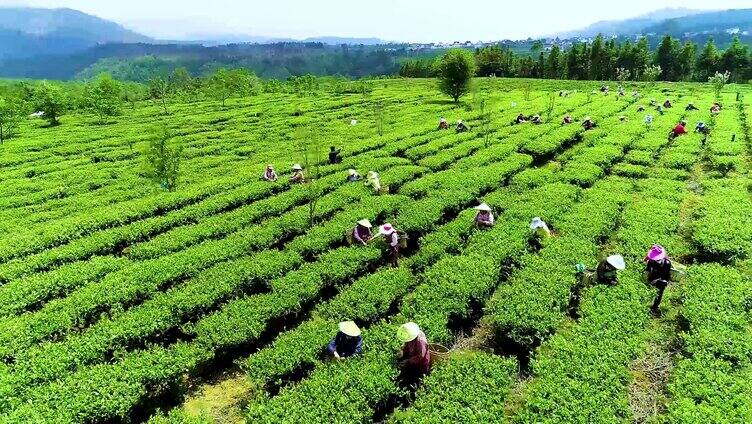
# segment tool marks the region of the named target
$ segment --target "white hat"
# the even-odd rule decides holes
[[[462,124],[463,121],[461,119],[457,121],[458,124]]]
[[[373,171],[369,171],[368,174],[369,178],[378,178],[379,176],[379,174],[377,172]]]
[[[587,117],[584,117],[583,121],[590,121],[591,119],[591,117],[589,116],[585,116]]]
[[[382,235],[388,235],[392,234],[395,230],[393,226],[391,224],[387,223],[379,227],[379,233]]]
[[[417,324],[413,322],[409,322],[400,326],[397,331],[397,336],[400,341],[404,343],[410,342],[416,339],[419,335],[421,330]]]
[[[292,170],[301,170],[303,169],[300,164],[295,164],[292,166]]]
[[[352,119],[350,123],[351,127],[352,126],[356,125],[358,121],[354,119]]]
[[[267,168],[273,169],[273,165],[271,164],[267,164]]]
[[[446,119],[442,117],[441,119],[440,117],[440,122],[446,122]]]
[[[339,323],[338,327],[341,332],[348,336],[353,337],[357,337],[361,335],[361,331],[355,322],[351,321],[345,321]]]
[[[362,219],[357,222],[357,224],[367,228],[372,228],[372,225],[368,219]]]
[[[626,267],[625,261],[622,255],[612,255],[607,258],[607,262],[611,265],[618,270],[624,270]]]
[[[531,222],[530,227],[531,230],[535,230],[539,228],[544,228],[546,227],[546,223],[539,217],[534,217]]]
[[[479,211],[484,211],[488,212],[492,211],[491,207],[487,204],[485,203],[482,203],[474,208]]]
[[[349,169],[348,172],[349,175],[352,176],[356,175],[357,173],[358,172],[354,169]]]

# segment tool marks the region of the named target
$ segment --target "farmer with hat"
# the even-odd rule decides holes
[[[363,219],[358,221],[356,226],[353,230],[352,235],[353,241],[358,243],[364,246],[373,238],[371,233],[372,225],[368,219]]]
[[[293,173],[290,178],[291,183],[304,183],[305,181],[305,175],[304,177],[303,169],[300,164],[295,164],[292,168]]]
[[[380,192],[381,188],[380,178],[378,173],[374,171],[369,171],[367,175],[367,180],[366,178],[365,186],[372,188],[377,195]]]
[[[535,125],[542,124],[542,121],[540,116],[536,114],[531,118],[530,122]]]
[[[588,116],[584,118],[582,125],[585,130],[590,130],[596,127],[596,125],[592,119],[590,119],[592,118]]]
[[[399,327],[397,331],[397,338],[404,344],[401,351],[398,356],[398,363],[402,373],[403,380],[410,382],[416,381],[421,377],[430,371],[431,354],[426,336],[415,322],[409,322]]]
[[[521,124],[527,122],[527,121],[523,113],[519,113],[515,120],[514,124]]]
[[[708,135],[710,131],[709,127],[703,122],[698,122],[697,126],[696,124],[695,132],[702,133],[700,134]]]
[[[387,254],[390,264],[394,267],[398,266],[400,243],[399,235],[396,229],[391,225],[391,224],[387,223],[379,227],[379,234],[384,236],[384,240],[387,246]]]
[[[656,244],[651,247],[644,259],[646,263],[645,276],[647,282],[657,288],[658,292],[650,310],[656,315],[659,311],[659,307],[665,290],[672,278],[671,273],[672,267],[672,263],[668,256],[665,248]]]
[[[596,283],[600,284],[615,285],[618,281],[618,271],[623,271],[626,267],[624,258],[620,255],[612,255],[600,262],[595,270],[589,270],[582,264],[577,264],[575,268],[583,286],[587,286]]]
[[[347,182],[356,182],[360,180],[361,178],[360,174],[354,169],[349,169],[348,172]]]
[[[664,103],[663,102],[663,107],[667,109],[671,108],[673,107],[671,102],[670,99],[666,99]]]
[[[693,111],[700,110],[691,102],[689,102],[685,109],[685,111]]]
[[[341,153],[341,149],[336,149],[336,147],[334,146],[330,146],[330,151],[328,155],[329,163],[330,164],[337,164],[341,162],[342,160]]]
[[[710,110],[711,114],[719,114],[721,111],[721,107],[720,103],[716,102],[715,102],[711,108]]]
[[[478,211],[476,215],[474,220],[475,224],[478,228],[491,228],[494,224],[494,218],[491,207],[485,203],[481,203],[480,205],[473,208]]]
[[[456,131],[457,133],[461,133],[469,131],[469,129],[464,123],[462,120],[458,120],[457,122]]]
[[[530,226],[531,234],[529,241],[529,244],[537,250],[540,250],[542,247],[542,240],[551,237],[551,232],[547,224],[539,217],[534,217],[531,222]]]
[[[672,131],[671,135],[673,136],[670,138],[675,138],[679,136],[683,135],[687,133],[686,128],[687,123],[685,120],[681,120],[675,127]]]
[[[339,331],[327,346],[327,351],[330,356],[337,359],[342,359],[350,357],[360,353],[362,349],[363,340],[361,335],[361,331],[354,321],[345,321],[339,323],[338,327]]]
[[[446,118],[442,117],[440,120],[438,128],[438,130],[448,130],[449,128],[448,122],[447,122]]]
[[[573,122],[573,118],[571,117],[572,116],[568,114],[563,118],[563,122],[562,123],[566,125],[566,124],[570,124]]]
[[[268,164],[264,173],[262,176],[263,179],[270,182],[273,182],[277,181],[278,177],[277,173],[276,173],[272,164]]]

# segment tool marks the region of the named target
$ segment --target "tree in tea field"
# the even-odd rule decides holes
[[[66,94],[62,88],[56,85],[47,82],[43,82],[35,89],[33,101],[35,109],[44,113],[44,118],[48,120],[49,124],[53,126],[59,125],[59,117],[65,114],[69,107],[69,100]]]
[[[160,126],[153,129],[150,136],[144,152],[145,163],[144,164],[146,175],[162,188],[173,192],[177,186],[180,173],[180,165],[183,146],[178,142],[173,140],[173,135],[166,126]]]
[[[209,95],[222,103],[222,107],[226,107],[226,101],[233,97],[260,92],[261,88],[256,76],[252,73],[243,69],[236,69],[230,70],[223,68],[216,71],[207,81],[206,88]]]
[[[101,123],[105,120],[105,117],[119,115],[122,102],[122,86],[108,74],[100,74],[94,82],[87,84],[86,91],[86,104],[98,114]]]
[[[171,97],[174,92],[174,87],[170,78],[157,77],[152,78],[149,82],[149,96],[155,103],[159,102],[163,109],[165,115],[169,114],[168,106]]]
[[[453,98],[454,102],[457,103],[461,97],[469,91],[472,79],[475,73],[476,67],[474,56],[470,52],[460,49],[454,49],[449,51],[438,61],[437,68],[439,79],[439,88],[445,94]]]
[[[22,99],[17,99],[10,97],[0,97],[0,144],[12,137],[16,134],[18,127],[26,112]]]
[[[728,82],[731,76],[730,72],[726,71],[725,73],[716,72],[715,75],[708,78],[708,82],[713,86],[715,94],[715,99],[720,99],[720,94],[724,87]]]

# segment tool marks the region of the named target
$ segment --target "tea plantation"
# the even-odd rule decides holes
[[[719,96],[708,84],[641,84],[625,86],[626,95],[602,93],[596,83],[491,79],[479,82],[485,89],[455,104],[441,96],[431,80],[378,80],[371,93],[337,94],[323,90],[313,96],[266,94],[228,101],[173,104],[165,116],[161,106],[141,102],[105,124],[84,113],[67,115],[56,128],[30,118],[0,151],[0,423],[184,422],[327,423],[387,422],[392,423],[752,423],[752,133],[752,90],[747,86],[726,86]],[[429,340],[451,350],[415,388],[398,383],[396,328],[406,321],[418,322]],[[164,190],[144,175],[144,152],[154,124],[166,125],[181,145],[180,177],[174,191]],[[654,243],[664,245],[674,260],[688,266],[687,276],[669,286],[658,317],[649,312],[657,289],[645,283],[643,257]],[[352,246],[347,235],[363,217],[378,225],[388,221],[409,236],[398,267],[390,267],[381,242]],[[364,352],[346,361],[323,361],[321,353],[342,320],[354,320],[363,330]],[[612,253],[622,254],[628,264],[617,285],[579,286],[574,264],[593,266]],[[361,182],[347,183],[347,169],[378,172],[389,193],[376,194]],[[238,391],[221,407],[191,408],[191,401],[224,388]],[[556,233],[537,247],[529,244],[531,218],[542,217]],[[497,224],[485,231],[473,227],[474,207],[482,201],[492,206]],[[437,131],[440,118],[468,123],[470,132]],[[288,177],[292,164],[303,164],[310,183],[292,184]],[[541,116],[543,123],[511,125],[519,113]],[[326,154],[331,144],[342,149],[342,163],[328,164]],[[281,174],[276,183],[260,180],[268,162]],[[689,133],[672,139],[667,134],[684,118]],[[675,106],[659,112],[649,101],[669,98]],[[708,137],[692,131],[700,120],[712,128]],[[580,123],[589,115],[598,126],[586,132]],[[724,106],[719,114],[709,112],[715,100]],[[684,110],[690,101],[700,110]]]

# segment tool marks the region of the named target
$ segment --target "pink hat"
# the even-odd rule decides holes
[[[658,245],[653,245],[647,254],[645,261],[650,260],[656,261],[663,260],[667,258],[666,250],[662,246]]]
[[[392,225],[387,223],[387,224],[382,225],[379,229],[379,233],[383,235],[389,235],[393,233],[394,231],[394,229]]]

